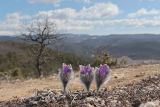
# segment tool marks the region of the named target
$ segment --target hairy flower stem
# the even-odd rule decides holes
[[[63,93],[66,93],[67,82],[64,82],[63,85]]]
[[[96,91],[99,92],[100,87],[97,86],[97,87]]]
[[[88,93],[90,89],[90,83],[87,83],[89,84],[85,86],[87,91]]]

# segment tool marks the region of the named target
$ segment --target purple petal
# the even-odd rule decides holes
[[[63,67],[62,65],[63,69],[64,74],[65,73],[67,73],[71,72],[72,68],[71,65],[66,65],[68,64],[63,63]]]
[[[100,75],[102,75],[103,76],[108,74],[109,73],[109,69],[108,65],[104,64],[105,65],[100,65],[99,70],[98,70]]]
[[[80,73],[85,74],[90,74],[92,71],[92,67],[89,65],[85,66],[81,65],[79,66],[80,68]]]

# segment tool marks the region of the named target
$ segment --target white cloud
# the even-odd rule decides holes
[[[156,19],[150,19],[142,18],[140,19],[118,19],[112,20],[105,22],[106,24],[108,22],[109,25],[112,25],[110,24],[115,25],[129,26],[138,27],[143,27],[148,26],[146,27],[150,26],[151,27],[156,26],[160,26],[160,19],[154,20]]]
[[[65,8],[63,9],[59,9],[47,11],[40,11],[37,15],[36,13],[36,17],[42,17],[40,16],[44,17],[42,16],[47,16],[52,18],[61,20],[62,19],[67,19],[65,20],[70,19],[71,19],[77,16],[75,15],[77,14],[75,9],[69,8]]]
[[[11,13],[6,15],[6,19],[1,21],[0,22],[0,34],[8,35],[12,35],[20,31],[22,23],[24,22],[21,22],[29,19],[30,19],[30,16],[23,15],[19,15],[21,14],[14,12],[16,13]]]
[[[28,0],[28,2],[32,4],[37,3],[55,3],[55,4],[61,1],[59,0]]]
[[[99,3],[95,5],[90,7],[84,7],[80,10],[78,11],[72,8],[66,8],[53,10],[47,11],[42,11],[37,14],[37,15],[44,16],[42,15],[47,15],[56,19],[69,19],[90,20],[98,20],[98,19],[100,20],[110,18],[114,16],[119,14],[119,9],[117,5],[110,3]]]
[[[83,19],[92,19],[90,20],[95,19],[105,19],[119,14],[119,9],[117,5],[110,3],[99,3],[95,5],[87,8],[85,7],[83,7],[79,13],[79,17]]]
[[[148,8],[148,10],[144,8],[142,8],[137,11],[133,13],[128,14],[128,17],[133,17],[131,18],[136,17],[147,16],[160,15],[160,10],[154,9],[149,10]]]
[[[119,9],[117,5],[110,3],[98,3],[94,5],[89,7],[84,7],[78,11],[72,8],[66,8],[53,10],[47,11],[42,11],[37,14],[36,17],[40,17],[47,16],[49,17],[55,21],[57,25],[60,30],[65,31],[83,31],[81,30],[87,31],[88,29],[92,29],[94,26],[98,26],[95,24],[99,24],[97,22],[100,20],[104,20],[109,19],[119,14]],[[104,22],[99,22],[102,23]]]

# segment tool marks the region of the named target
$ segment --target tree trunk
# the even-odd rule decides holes
[[[37,56],[36,67],[38,75],[37,77],[41,77],[41,72],[40,63],[38,62],[40,62]]]
[[[40,44],[40,48],[38,52],[38,54],[36,58],[36,67],[38,75],[38,77],[41,77],[42,75],[41,71],[42,73],[41,68],[41,64],[42,60],[41,62],[42,56],[42,54],[44,50],[45,46],[42,44]]]

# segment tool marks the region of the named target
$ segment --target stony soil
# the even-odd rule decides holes
[[[137,107],[141,106],[142,107],[148,107],[144,104],[146,103],[151,105],[149,107],[160,107],[160,75],[158,74],[159,75],[150,76],[140,81],[135,83],[134,82],[123,86],[117,87],[111,90],[107,90],[107,88],[100,90],[102,91],[97,92],[93,91],[87,92],[82,91],[70,92],[65,95],[56,92],[51,90],[42,91],[38,91],[31,97],[23,99],[16,99],[9,101],[0,103],[1,107]],[[153,101],[150,103],[148,102]]]

